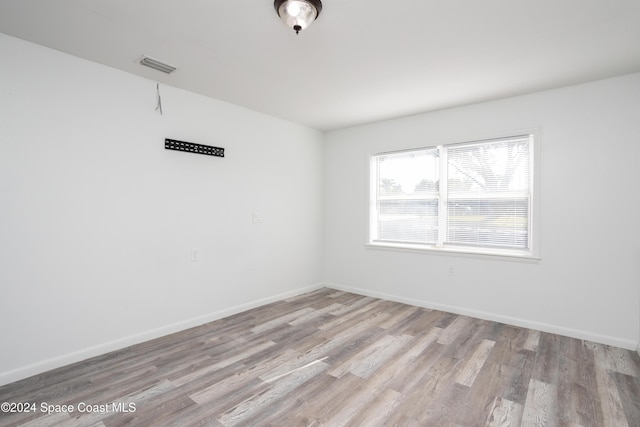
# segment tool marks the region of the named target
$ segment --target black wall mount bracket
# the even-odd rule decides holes
[[[224,157],[224,148],[217,147],[193,143],[175,140],[166,138],[165,141],[165,149],[179,151],[188,152],[207,155],[219,157]]]

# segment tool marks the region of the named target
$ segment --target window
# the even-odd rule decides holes
[[[519,136],[379,154],[372,157],[370,244],[374,245],[454,251],[501,255],[534,256],[533,221],[534,146],[533,135]]]

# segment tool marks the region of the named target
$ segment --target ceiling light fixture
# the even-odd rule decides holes
[[[302,30],[306,28],[317,19],[322,9],[322,4],[320,0],[274,0],[274,6],[279,16],[286,25],[294,30],[297,34]]]

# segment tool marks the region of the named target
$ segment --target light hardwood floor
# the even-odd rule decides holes
[[[0,414],[0,426],[257,426],[575,426],[640,426],[640,358],[636,353],[619,348],[328,289],[324,289],[264,306],[192,329],[107,354],[0,387],[0,401],[36,403],[36,413]],[[41,405],[74,405],[73,410],[43,415]]]

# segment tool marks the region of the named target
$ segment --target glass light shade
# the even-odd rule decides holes
[[[306,28],[317,18],[322,8],[322,3],[318,0],[277,0],[273,3],[279,15],[282,20],[289,28],[293,28],[297,33]]]

